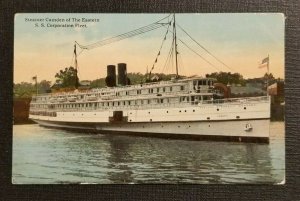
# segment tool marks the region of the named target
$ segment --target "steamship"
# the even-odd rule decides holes
[[[116,72],[116,65],[107,65],[106,87],[91,89],[87,91],[76,90],[71,92],[66,92],[46,94],[40,94],[33,97],[30,106],[29,118],[43,126],[60,128],[81,130],[85,132],[94,132],[108,134],[119,134],[183,138],[194,138],[206,140],[211,140],[253,142],[269,142],[270,100],[269,96],[242,98],[227,98],[226,93],[226,85],[222,86],[213,78],[191,77],[179,79],[177,75],[173,79],[166,81],[148,82],[131,85],[127,76],[127,67],[125,63],[119,63],[117,66],[118,76]],[[175,58],[177,59],[176,29],[175,34]],[[76,43],[75,45],[75,60],[76,58]],[[175,15],[174,17],[174,30],[175,28]]]

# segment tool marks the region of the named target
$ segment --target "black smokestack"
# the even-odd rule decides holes
[[[105,80],[107,86],[110,87],[115,87],[116,85],[116,69],[115,65],[108,65],[107,68],[107,76]]]
[[[124,86],[128,84],[127,81],[127,74],[126,63],[119,63],[118,66],[118,85]]]

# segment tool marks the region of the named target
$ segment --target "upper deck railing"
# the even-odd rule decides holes
[[[48,97],[55,96],[59,96],[78,95],[82,95],[89,94],[100,93],[104,92],[113,93],[125,90],[142,89],[146,89],[154,87],[172,86],[179,85],[185,85],[186,83],[182,81],[178,82],[179,81],[173,82],[175,81],[161,81],[159,82],[155,82],[139,84],[122,86],[112,87],[95,88],[87,90],[81,91],[69,91],[63,92],[49,93],[45,93],[41,94],[33,95],[33,97],[43,97],[47,96]]]
[[[145,89],[156,87],[175,86],[186,85],[189,81],[198,80],[215,80],[216,79],[210,78],[194,77],[196,78],[189,78],[177,80],[172,80],[155,82],[130,85],[123,86],[111,87],[95,88],[87,90],[81,91],[58,92],[54,93],[47,93],[35,95],[32,96],[35,97],[45,97],[60,96],[77,95],[81,95],[99,93],[112,93],[119,92],[124,90]]]
[[[235,98],[219,99],[210,100],[202,101],[201,104],[216,104],[233,103],[238,103],[240,104],[247,103],[264,102],[262,101],[268,102],[270,98],[269,96],[260,96],[258,97],[251,97]]]

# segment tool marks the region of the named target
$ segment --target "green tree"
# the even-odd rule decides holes
[[[106,86],[105,79],[106,78],[101,78],[91,81],[90,87],[93,88],[102,88]]]
[[[265,73],[263,77],[263,79],[267,80],[265,79],[271,80],[275,80],[275,78],[272,73],[267,74],[269,73]]]
[[[51,81],[43,80],[42,81],[38,83],[38,89],[39,93],[47,93],[51,91]]]
[[[71,87],[75,86],[75,88],[77,83],[78,85],[79,81],[77,75],[77,70],[73,67],[72,66],[68,68],[63,69],[65,70],[60,70],[55,76],[56,80],[56,84],[60,85],[62,87]]]
[[[127,76],[130,80],[130,83],[134,85],[134,84],[138,84],[143,83],[145,79],[145,75],[144,75],[140,73],[128,73]]]
[[[14,97],[27,98],[31,97],[31,96],[36,94],[36,85],[32,83],[26,82],[23,82],[15,84],[13,86],[14,93]],[[46,80],[42,80],[42,81],[38,83],[38,93],[46,93],[50,92],[51,88],[50,89],[51,83],[51,82]]]
[[[238,73],[224,72],[213,72],[215,73],[207,74],[206,73],[206,77],[209,78],[213,78],[217,79],[217,81],[226,85],[229,83],[230,84],[238,84],[245,85],[245,81],[242,75]]]
[[[20,83],[14,84],[14,97],[21,97],[25,98],[26,97],[31,97],[33,93],[34,95],[36,92],[36,88],[34,84],[26,82],[22,82]]]

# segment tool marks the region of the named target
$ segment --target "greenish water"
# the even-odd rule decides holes
[[[229,142],[194,141],[124,136],[111,135],[75,133],[62,130],[41,127],[36,124],[22,125],[13,125],[13,153],[12,184],[45,184],[68,183],[97,183],[101,184],[122,183],[190,183],[208,184],[247,183],[269,183],[273,184],[282,182],[285,176],[284,122],[272,122],[270,129],[271,139],[269,144],[264,144]]]

